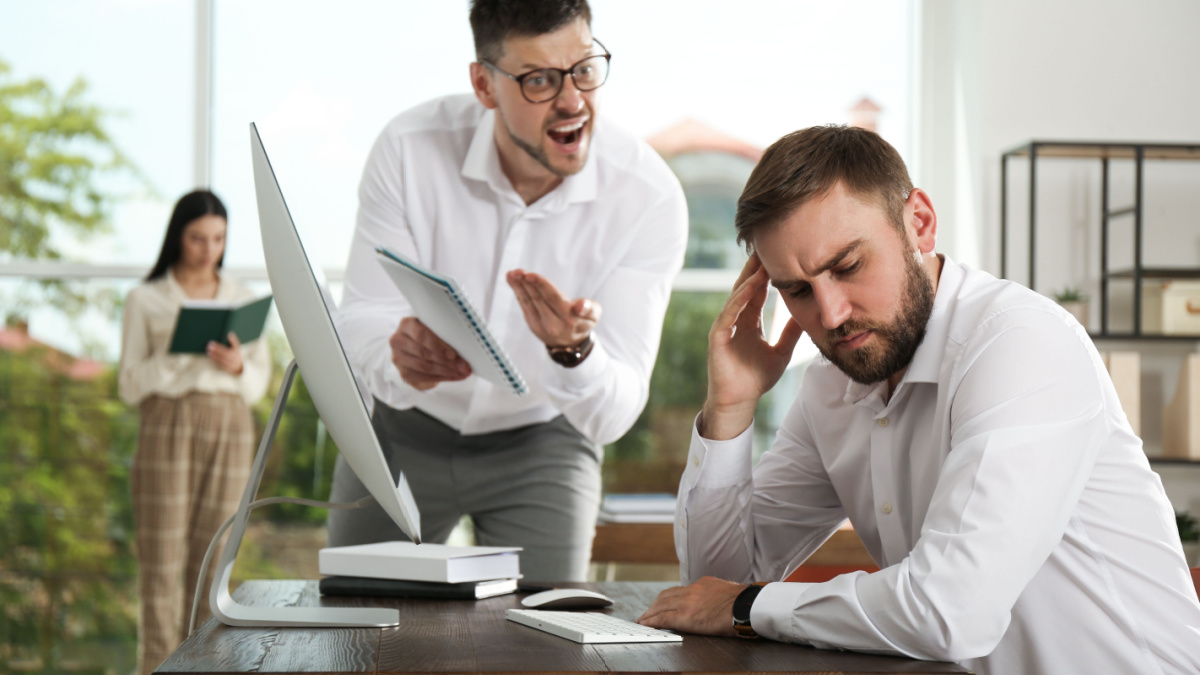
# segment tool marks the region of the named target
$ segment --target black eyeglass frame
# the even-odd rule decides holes
[[[529,71],[520,75],[515,75],[504,70],[487,60],[479,59],[480,63],[505,76],[517,83],[522,96],[531,103],[542,103],[554,100],[561,92],[568,74],[579,91],[594,91],[605,84],[611,71],[611,54],[600,40],[593,38],[594,42],[604,50],[604,54],[594,54],[577,61],[568,69],[563,69],[552,67],[540,68]],[[543,73],[548,71],[556,71],[561,75],[558,87],[552,95],[542,100],[534,100],[525,92],[523,84],[525,79],[538,73]],[[595,86],[585,89],[580,87],[575,79],[574,69],[584,62],[598,57],[604,57],[606,64],[605,79]]]

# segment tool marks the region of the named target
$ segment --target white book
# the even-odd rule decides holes
[[[449,546],[429,543],[417,545],[410,542],[393,541],[370,544],[327,548],[319,550],[319,572],[324,575],[350,576],[450,583],[470,582],[520,577],[518,547]]]
[[[627,514],[665,514],[674,515],[676,508],[676,495],[667,493],[617,493],[604,495],[601,507],[602,511],[614,514],[622,513]]]
[[[473,373],[518,395],[524,395],[529,391],[526,383],[507,354],[492,335],[486,323],[471,304],[464,291],[453,278],[438,274],[384,248],[377,248],[381,265],[412,307],[417,318],[435,334],[454,349],[471,366]]]

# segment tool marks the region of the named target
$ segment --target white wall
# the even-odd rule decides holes
[[[1200,3],[1193,0],[977,0],[916,0],[918,79],[914,117],[919,134],[917,175],[939,206],[940,248],[959,259],[999,274],[1000,156],[1005,150],[1032,140],[1092,140],[1200,142]],[[1038,162],[1038,290],[1047,294],[1066,285],[1081,285],[1093,295],[1092,328],[1098,327],[1100,170],[1098,161],[1042,160]],[[1200,163],[1159,163],[1148,164],[1145,175],[1145,263],[1200,268]],[[1150,455],[1161,451],[1161,407],[1173,392],[1182,355],[1199,347],[1192,342],[1163,344],[1127,343],[1103,345],[1108,348],[1135,348],[1143,351],[1143,436]],[[1026,281],[1027,161],[1010,159],[1009,226],[1010,230],[1009,277]],[[1200,467],[1159,468],[1175,507],[1200,512]],[[1133,194],[1132,167],[1114,163],[1111,206],[1126,205]],[[1114,226],[1111,254],[1117,264],[1131,260],[1131,219]]]

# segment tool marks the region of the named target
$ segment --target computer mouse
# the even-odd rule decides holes
[[[561,588],[532,594],[522,599],[522,605],[532,609],[559,610],[582,609],[595,609],[609,606],[613,604],[613,600],[600,593],[583,589]]]

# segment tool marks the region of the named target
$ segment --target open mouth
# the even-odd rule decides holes
[[[551,140],[564,149],[569,151],[576,149],[582,138],[584,129],[589,119],[585,117],[565,124],[561,124],[548,130],[548,134]]]

